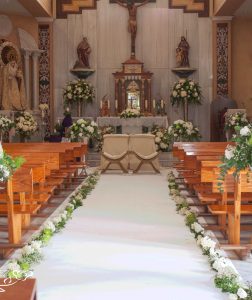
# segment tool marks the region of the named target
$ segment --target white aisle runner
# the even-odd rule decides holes
[[[184,224],[183,217],[176,214],[174,203],[169,198],[166,177],[159,175],[109,175],[102,175],[95,189],[87,199],[84,206],[76,210],[63,232],[54,236],[48,247],[44,249],[45,259],[35,269],[35,275],[38,281],[38,300],[166,300],[180,300],[191,299],[195,300],[226,299],[214,286],[213,279],[214,273],[210,271],[207,259],[203,257],[189,231]]]

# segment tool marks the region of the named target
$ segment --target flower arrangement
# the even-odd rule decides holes
[[[250,300],[252,295],[252,287],[245,284],[242,280],[239,274],[230,259],[226,258],[224,252],[216,248],[216,241],[211,238],[205,230],[200,224],[198,220],[196,215],[189,206],[186,200],[186,197],[181,195],[178,186],[176,182],[176,177],[173,171],[169,171],[167,177],[169,190],[171,197],[176,203],[177,211],[180,215],[184,216],[186,226],[188,226],[196,241],[197,245],[201,248],[203,255],[207,256],[209,263],[211,267],[216,273],[214,280],[215,286],[220,289],[225,293],[229,293],[229,299],[238,300],[243,299]]]
[[[224,156],[222,158],[222,163],[220,166],[220,176],[219,181],[220,179],[219,185],[221,186],[224,179],[228,171],[232,169],[235,177],[238,175],[241,170],[251,169],[252,165],[252,123],[247,126],[243,127],[239,129],[237,127],[237,134],[233,136],[232,141],[236,143],[236,146],[230,145],[226,147]]]
[[[40,103],[42,104],[39,104],[39,109],[42,111],[47,111],[49,108],[48,104],[44,103]]]
[[[10,129],[14,127],[14,122],[10,119],[5,116],[0,115],[0,132],[4,133],[9,131]]]
[[[171,95],[171,101],[172,105],[173,105],[177,104],[178,106],[185,103],[186,99],[188,102],[188,104],[201,104],[201,90],[199,84],[192,80],[186,79],[180,79],[179,81],[174,84]]]
[[[78,79],[77,81],[75,80],[68,83],[65,88],[63,93],[63,97],[66,104],[68,104],[76,102],[84,102],[89,103],[87,102],[92,102],[95,95],[94,87],[89,83],[82,79]]]
[[[243,127],[247,125],[249,123],[246,117],[246,113],[240,112],[236,112],[236,113],[225,115],[225,125],[224,129],[225,131],[230,130],[235,130],[236,127]]]
[[[141,116],[140,111],[138,109],[128,108],[124,110],[123,110],[120,115],[120,118],[125,118],[123,119],[132,118],[136,118]]]
[[[69,136],[72,142],[73,141],[81,141],[85,138],[83,137],[92,138],[98,138],[99,133],[98,132],[98,125],[93,121],[86,120],[82,119],[78,119],[69,129]]]
[[[19,257],[11,260],[7,263],[4,272],[4,277],[18,279],[24,279],[32,276],[31,270],[33,265],[40,262],[43,258],[42,250],[56,233],[61,231],[65,226],[68,220],[71,219],[73,212],[79,207],[83,205],[83,201],[87,196],[94,188],[99,178],[99,173],[95,172],[87,177],[87,178],[80,188],[71,197],[69,203],[65,207],[63,211],[57,216],[53,218],[45,223],[40,231],[28,244],[23,247],[19,253]]]
[[[152,134],[155,135],[155,142],[157,151],[162,151],[164,152],[168,150],[170,142],[171,142],[171,138],[168,132],[168,129],[164,128],[161,128],[157,126],[154,126],[151,131]]]
[[[199,132],[199,129],[196,127],[190,122],[186,122],[182,120],[177,120],[168,128],[168,132],[174,141],[196,141],[200,140],[201,136]]]
[[[15,127],[17,132],[20,136],[22,138],[30,138],[32,134],[34,134],[38,129],[38,125],[31,113],[27,112],[28,111],[18,112],[16,119],[15,117]]]
[[[12,157],[8,155],[3,151],[2,145],[0,142],[0,182],[6,182],[8,179],[14,172],[17,169],[23,164],[24,160],[22,157],[15,157],[13,160]]]

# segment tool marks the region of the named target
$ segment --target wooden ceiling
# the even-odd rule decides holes
[[[175,9],[183,9],[185,13],[199,13],[197,14],[201,17],[209,17],[209,11],[210,3],[209,5],[210,0],[169,0],[169,7]]]

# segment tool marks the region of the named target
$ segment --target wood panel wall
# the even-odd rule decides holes
[[[162,97],[167,102],[167,112],[170,122],[182,117],[182,111],[172,107],[168,102],[171,88],[177,78],[171,71],[175,64],[175,50],[179,42],[181,35],[186,35],[191,47],[190,52],[190,66],[198,69],[193,78],[201,83],[204,99],[204,105],[190,109],[189,119],[199,126],[205,140],[209,138],[210,124],[209,104],[212,99],[212,25],[210,18],[199,18],[197,13],[190,13],[184,14],[182,9],[169,9],[167,0],[157,0],[157,3],[150,3],[140,8],[138,12],[138,34],[136,46],[137,58],[143,61],[146,69],[154,73],[152,95],[156,99]],[[69,71],[73,66],[77,58],[76,48],[83,36],[87,36],[92,49],[90,60],[91,66],[97,71],[90,78],[96,89],[96,102],[91,106],[86,106],[85,115],[97,116],[101,98],[106,94],[110,94],[110,99],[114,99],[114,83],[112,73],[121,68],[121,63],[130,58],[130,37],[127,31],[128,11],[116,4],[109,4],[109,0],[97,1],[97,10],[85,10],[79,15],[69,15],[67,19],[59,19],[54,22],[54,81],[55,119],[62,116],[62,89],[68,80],[74,79]]]

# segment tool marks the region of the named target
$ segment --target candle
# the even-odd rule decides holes
[[[117,111],[118,107],[118,100],[115,100],[115,108]]]
[[[155,99],[153,99],[153,107],[155,110],[155,106],[156,102],[155,104]]]
[[[145,109],[149,108],[148,107],[148,100],[145,100]]]
[[[108,100],[108,109],[110,109],[110,100]]]
[[[165,107],[164,106],[164,102],[162,98],[161,100],[161,108]]]
[[[100,109],[102,109],[102,101],[100,101]]]

